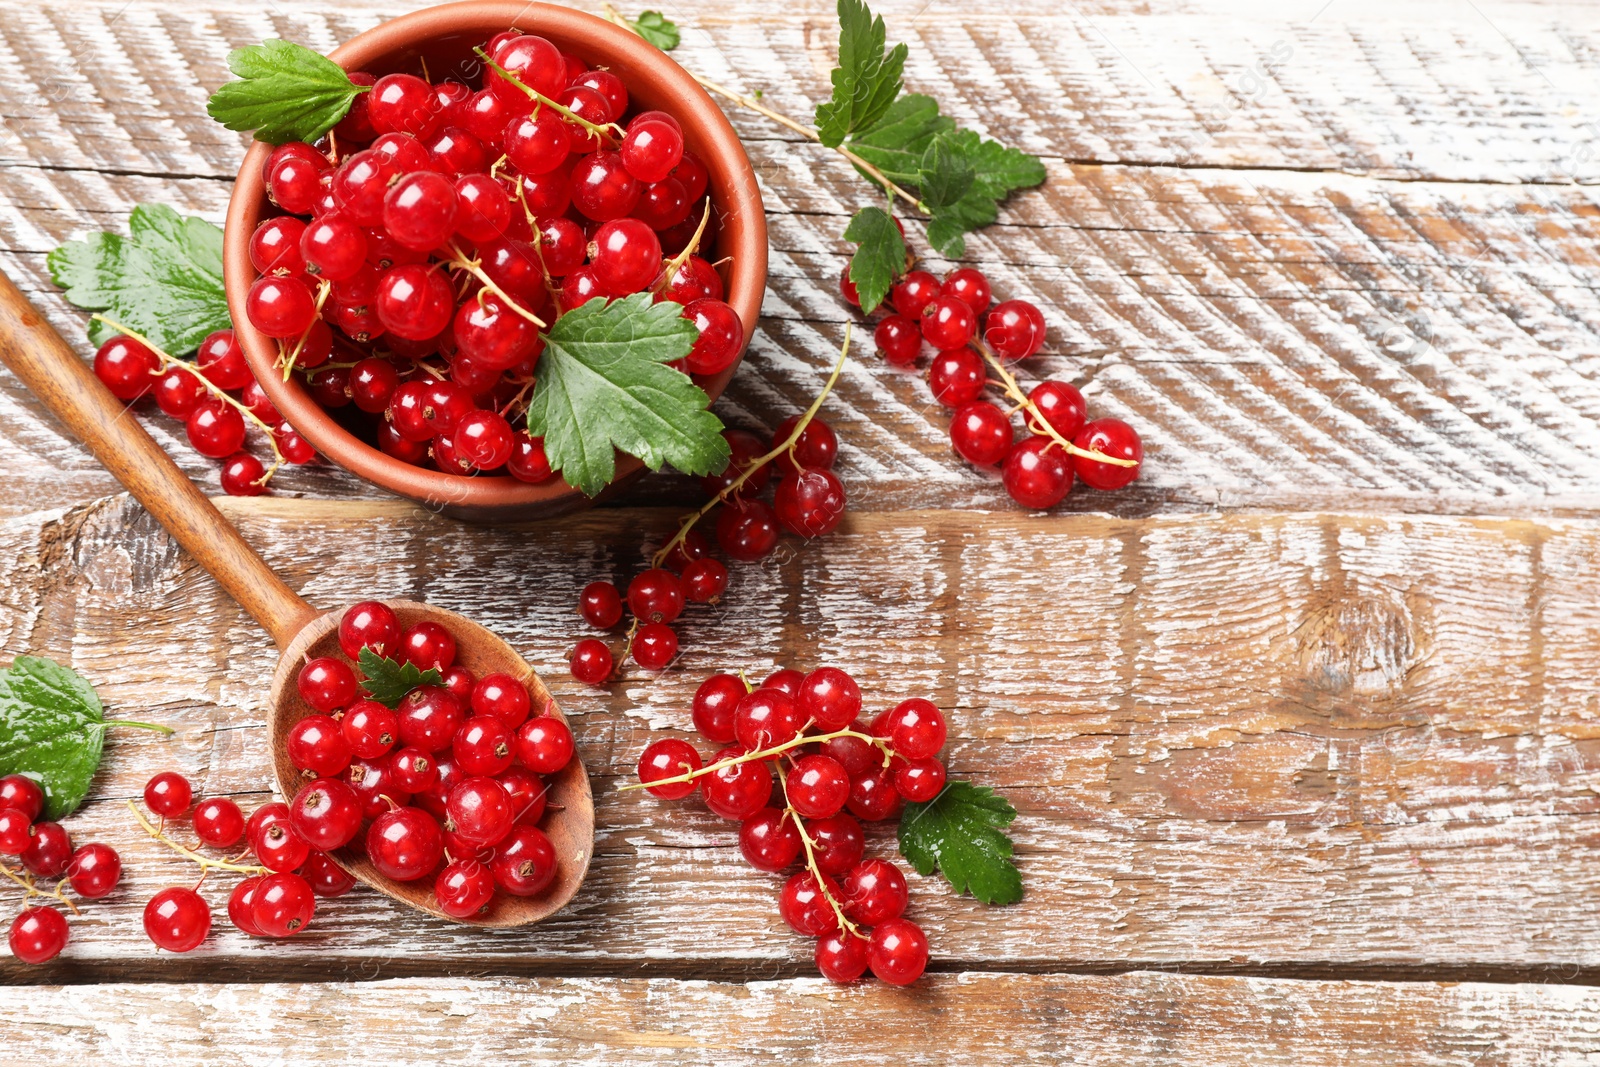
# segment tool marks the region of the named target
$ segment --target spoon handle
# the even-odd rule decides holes
[[[4,274],[0,274],[0,361],[13,371],[203,568],[284,648],[298,631],[318,613],[286,585],[247,544],[212,502],[196,487],[56,331]]]

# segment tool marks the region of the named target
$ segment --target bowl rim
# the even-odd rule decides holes
[[[767,226],[759,186],[738,134],[711,96],[674,60],[632,32],[589,13],[545,3],[516,0],[461,0],[394,17],[350,39],[328,55],[348,71],[376,65],[429,39],[483,33],[484,37],[513,26],[551,38],[558,46],[625,65],[677,95],[671,107],[709,173],[708,189],[724,210],[719,249],[730,258],[726,299],[745,325],[745,343],[732,366],[697,382],[714,403],[736,372],[757,325],[768,266]],[[262,169],[273,146],[255,141],[244,156],[231,196],[224,229],[224,287],[235,331],[252,371],[278,412],[319,452],[334,463],[378,487],[440,511],[476,518],[516,509],[523,518],[586,507],[644,473],[644,462],[619,452],[613,482],[593,500],[557,476],[533,485],[508,476],[459,476],[415,466],[388,455],[349,432],[312,399],[298,379],[285,383],[276,368],[277,344],[250,325],[244,308],[248,291],[257,274],[249,258],[249,237],[268,209]]]

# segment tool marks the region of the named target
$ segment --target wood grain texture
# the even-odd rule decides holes
[[[1600,20],[1582,6],[1482,6],[1447,17],[1435,3],[1385,10],[1342,0],[1316,16],[1260,5],[1224,12],[1189,3],[1071,11],[1022,4],[1010,16],[968,20],[936,6],[885,5],[891,26],[912,45],[909,84],[934,93],[957,118],[1046,156],[1051,181],[1009,203],[1000,224],[971,241],[968,259],[989,271],[1000,294],[1038,300],[1052,326],[1050,351],[1027,370],[1080,383],[1095,413],[1129,418],[1149,443],[1146,476],[1124,494],[1074,493],[1064,510],[1348,509],[1555,514],[1591,513],[1600,503],[1600,318],[1594,265],[1595,211],[1586,190],[1563,177],[1590,142],[1577,101],[1594,98],[1600,73],[1590,59]],[[135,202],[155,199],[220,220],[241,142],[203,117],[204,91],[224,78],[225,50],[275,32],[325,48],[397,7],[279,4],[258,12],[137,2],[125,6],[13,7],[0,36],[18,63],[0,98],[14,141],[0,143],[0,258],[28,289],[48,295],[42,253],[89,228],[118,227]],[[757,115],[733,114],[765,185],[774,258],[764,324],[719,411],[732,424],[768,429],[813,398],[848,317],[833,284],[848,249],[839,238],[846,215],[868,201],[861,181],[818,149],[786,140]],[[829,412],[845,441],[841,468],[861,508],[1005,505],[996,481],[959,463],[947,446],[947,419],[918,378],[885,368],[863,342]],[[815,0],[776,14],[735,6],[677,12],[688,31],[680,60],[802,116],[826,89],[830,5]],[[0,490],[0,513],[79,502],[114,490],[8,378],[0,378],[0,440],[16,455],[17,477]],[[338,471],[287,471],[279,493],[358,497],[374,491]],[[635,490],[632,503],[683,502],[694,493],[688,479],[662,476]],[[214,486],[215,465],[193,455],[174,425],[151,419],[191,474]],[[52,321],[75,337],[81,317],[52,294],[38,298]],[[1292,51],[1263,78],[1260,63]],[[1600,179],[1599,159],[1578,176]]]
[[[1019,1063],[1101,1065],[1369,1065],[1521,1067],[1588,1062],[1600,1016],[1600,993],[1569,987],[1267,981],[1139,973],[1109,978],[1002,974],[932,977],[904,991],[873,983],[842,989],[816,979],[728,984],[605,980],[450,980],[241,986],[133,984],[0,991],[0,1023],[45,1057],[112,1065],[250,1063],[429,1065],[457,1060],[464,1052],[531,1065],[605,1063],[625,1067],[660,1064],[975,1065]]]
[[[577,686],[562,669],[581,627],[574,610],[578,588],[599,575],[624,579],[641,565],[640,542],[671,530],[673,512],[610,509],[542,531],[470,528],[394,506],[255,500],[227,505],[264,557],[315,606],[363,595],[416,598],[468,613],[507,639],[547,681],[570,717],[595,785],[597,836],[591,878],[570,909],[533,930],[506,938],[425,921],[365,892],[327,903],[306,936],[266,946],[226,929],[189,957],[152,957],[137,912],[155,889],[190,876],[185,864],[142,839],[121,804],[157,769],[180,768],[204,791],[260,802],[268,783],[263,708],[277,656],[252,623],[134,506],[122,500],[0,525],[0,657],[24,650],[72,662],[119,713],[178,727],[176,738],[118,737],[73,830],[125,850],[128,881],[113,899],[89,910],[60,964],[4,976],[311,977],[338,966],[366,976],[458,972],[766,977],[809,972],[809,943],[788,933],[774,911],[778,880],[740,862],[733,828],[693,803],[614,793],[651,737],[688,731],[692,689],[712,670],[841,664],[861,677],[870,709],[922,694],[948,711],[952,773],[1001,788],[1022,812],[1015,829],[1029,897],[1018,907],[991,910],[913,875],[911,913],[929,928],[941,968],[1100,969],[1150,965],[1299,974],[1596,975],[1600,926],[1586,900],[1600,875],[1595,856],[1597,701],[1591,666],[1600,647],[1600,523],[1312,515],[1055,519],[937,512],[850,515],[839,533],[736,572],[726,605],[691,612],[679,625],[686,652],[658,678],[632,671],[607,694]],[[874,849],[894,850],[885,826],[870,834]]]

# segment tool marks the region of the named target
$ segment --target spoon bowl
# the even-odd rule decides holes
[[[312,711],[298,692],[297,675],[308,658],[341,654],[337,633],[343,610],[320,613],[287,586],[256,554],[210,500],[182,472],[45,319],[7,277],[0,275],[0,362],[13,371],[175,539],[271,636],[281,652],[267,709],[276,783],[285,800],[292,799],[301,780],[287,756],[287,730]],[[563,907],[579,889],[591,859],[594,829],[592,794],[584,766],[576,755],[561,772],[549,777],[551,808],[542,823],[559,861],[555,880],[539,895],[520,899],[498,891],[486,914],[457,922],[500,928],[535,923]],[[536,674],[508,644],[485,628],[456,613],[414,602],[389,603],[404,626],[429,619],[445,627],[456,638],[456,661],[479,677],[501,671],[524,681],[535,705],[566,721]],[[449,919],[433,900],[431,877],[401,884],[379,873],[355,847],[335,852],[333,859],[362,882],[423,912]]]

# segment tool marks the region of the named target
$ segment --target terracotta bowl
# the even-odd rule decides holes
[[[338,47],[330,57],[348,70],[420,73],[422,61],[435,79],[457,70],[475,84],[481,69],[472,49],[510,26],[543,36],[590,64],[609,68],[627,83],[633,109],[664,109],[680,120],[688,146],[705,164],[709,173],[708,189],[720,224],[710,259],[727,258],[726,299],[743,321],[747,339],[756,326],[765,285],[768,253],[766,225],[758,184],[738,137],[718,106],[674,60],[625,29],[586,13],[541,3],[471,0],[426,9],[385,22]],[[285,384],[275,368],[277,344],[251,326],[245,313],[245,298],[257,274],[249,260],[248,241],[257,224],[277,211],[267,200],[262,170],[271,147],[257,141],[245,155],[229,205],[224,238],[225,287],[235,328],[254,373],[279,411],[325,457],[380,487],[452,517],[481,522],[510,522],[555,516],[588,507],[593,501],[557,477],[536,486],[505,476],[460,477],[422,468],[392,458],[352,434],[311,398],[298,377]],[[640,460],[619,454],[616,479],[597,500],[613,493],[645,471]],[[714,401],[737,370],[737,362],[718,375],[696,380]]]

